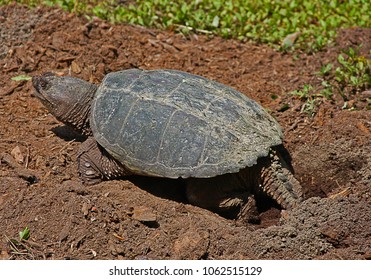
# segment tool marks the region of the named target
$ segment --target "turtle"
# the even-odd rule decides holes
[[[234,217],[240,217],[256,208],[255,197],[262,194],[271,198],[283,209],[293,209],[303,198],[301,185],[295,177],[291,166],[282,153],[283,147],[283,132],[277,121],[259,104],[233,88],[201,76],[177,70],[161,69],[155,70],[127,69],[122,71],[107,73],[99,86],[72,76],[59,76],[49,72],[32,78],[35,95],[48,110],[60,121],[86,137],[79,149],[77,156],[79,176],[85,184],[97,184],[103,180],[118,179],[133,175],[170,178],[184,180],[189,203],[220,213],[233,213]]]

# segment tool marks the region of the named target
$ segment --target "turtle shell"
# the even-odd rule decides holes
[[[206,178],[228,173],[235,173],[241,169],[256,164],[258,158],[267,156],[270,147],[282,144],[282,132],[278,123],[257,103],[232,88],[199,76],[175,70],[154,70],[148,71],[135,69],[107,74],[98,89],[93,101],[90,121],[93,134],[98,143],[126,167],[137,174],[173,178],[186,178],[191,177]]]

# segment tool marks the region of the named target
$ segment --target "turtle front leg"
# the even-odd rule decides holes
[[[96,184],[104,180],[108,180],[117,178],[133,174],[111,156],[98,144],[94,138],[89,137],[86,141],[82,143],[77,156],[78,162],[78,173],[84,184],[88,184],[91,185]]]

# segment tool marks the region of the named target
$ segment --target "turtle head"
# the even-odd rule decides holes
[[[59,120],[73,128],[80,133],[89,135],[91,132],[89,125],[89,116],[91,105],[97,86],[77,78],[66,76],[57,76],[52,73],[44,73],[43,75],[32,77],[32,82],[35,89],[35,95],[49,111],[52,114]]]

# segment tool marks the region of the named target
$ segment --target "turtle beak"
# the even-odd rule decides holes
[[[50,103],[50,101],[48,100],[46,92],[47,90],[50,86],[49,79],[51,76],[56,76],[52,73],[48,72],[38,76],[33,76],[32,79],[32,83],[35,90],[35,94],[42,102],[46,102]]]

